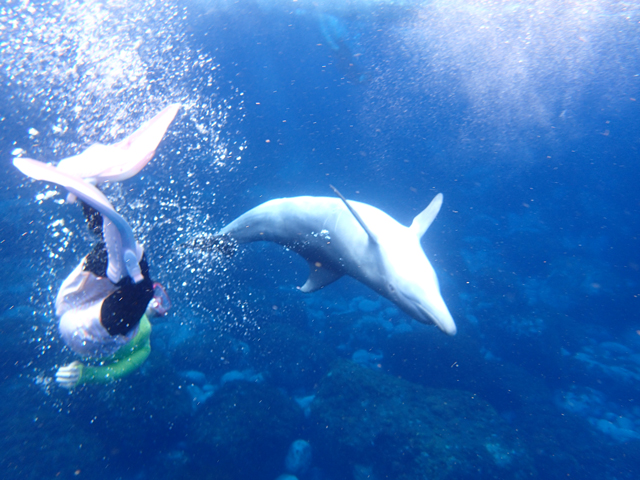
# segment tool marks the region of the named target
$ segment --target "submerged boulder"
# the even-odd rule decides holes
[[[306,440],[298,439],[290,445],[285,461],[285,465],[286,471],[292,474],[304,474],[308,469],[312,460],[312,452],[311,445]]]
[[[520,478],[535,474],[529,454],[513,435],[508,426],[486,402],[471,393],[444,389],[430,389],[345,361],[329,372],[322,381],[311,407],[314,443],[320,447],[318,453],[320,463],[331,461],[337,469],[348,472],[358,465],[370,468],[374,477],[402,479]]]

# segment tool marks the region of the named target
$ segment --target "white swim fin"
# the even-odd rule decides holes
[[[143,254],[143,247],[136,242],[132,229],[123,217],[116,212],[106,197],[94,186],[79,178],[58,169],[50,165],[28,158],[15,158],[12,163],[23,173],[31,178],[60,185],[102,214],[104,219],[104,237],[107,245],[108,259],[107,275],[113,283],[117,283],[128,274],[135,283],[142,281],[143,277],[139,264]]]
[[[96,185],[110,181],[120,181],[131,178],[141,171],[148,162],[152,159],[159,144],[181,106],[180,104],[173,104],[168,106],[122,141],[111,145],[94,144],[78,155],[61,160],[56,168],[61,171],[83,179],[87,182]]]

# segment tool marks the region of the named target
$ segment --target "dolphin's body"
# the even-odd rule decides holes
[[[442,195],[438,194],[427,208],[414,219],[411,227],[405,227],[377,208],[363,203],[338,198],[309,196],[275,199],[262,204],[245,213],[221,230],[220,234],[226,234],[240,243],[259,241],[271,241],[289,248],[307,260],[310,268],[309,278],[301,288],[302,292],[313,292],[331,283],[344,275],[349,275],[390,300],[413,318],[423,323],[434,323],[450,336],[456,334],[456,326],[441,295],[436,275],[420,244],[420,239],[435,218],[442,204]]]

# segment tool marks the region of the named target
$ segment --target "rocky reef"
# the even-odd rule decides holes
[[[206,404],[200,408],[192,420],[192,428],[190,442],[192,446],[192,461],[188,468],[198,478],[276,478],[284,466],[284,460],[290,445],[302,429],[303,415],[301,409],[293,400],[285,396],[278,390],[263,383],[245,382],[230,382],[224,384]]]
[[[400,480],[424,478],[434,479],[495,478],[523,478],[535,475],[530,455],[505,422],[486,401],[468,392],[443,389],[430,389],[344,360],[330,371],[321,382],[311,409],[312,430],[322,464],[330,464],[343,473],[350,470],[355,478],[367,471],[368,478],[394,478]]]

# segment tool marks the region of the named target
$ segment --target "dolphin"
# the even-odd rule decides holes
[[[220,235],[227,235],[240,244],[258,241],[270,241],[289,248],[304,258],[309,263],[310,275],[300,291],[312,292],[327,286],[344,275],[349,275],[393,302],[411,317],[422,323],[434,323],[447,334],[456,335],[456,325],[441,295],[437,277],[419,242],[441,209],[443,194],[437,194],[428,207],[415,218],[409,227],[405,227],[379,209],[364,203],[347,200],[334,189],[339,198],[306,196],[274,199],[249,210],[220,231]]]

